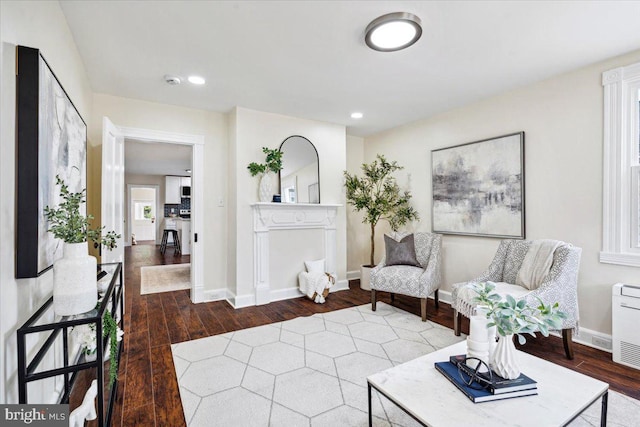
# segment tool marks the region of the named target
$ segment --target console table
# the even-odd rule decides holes
[[[124,310],[122,263],[100,264],[100,269],[107,275],[101,274],[100,284],[108,285],[97,308],[82,314],[71,316],[56,316],[52,309],[53,296],[46,302],[17,330],[19,403],[42,403],[28,401],[28,383],[53,377],[63,377],[63,391],[58,403],[81,402],[91,380],[97,379],[98,383],[96,402],[98,419],[96,424],[101,427],[109,425],[117,388],[117,380],[110,386],[108,375],[109,370],[104,359],[104,352],[109,350],[109,337],[102,334],[104,313],[108,310],[122,329],[122,317]],[[70,348],[70,334],[74,326],[96,324],[96,360],[86,361],[79,348]],[[62,366],[57,366],[52,369],[37,370],[45,357],[56,359],[55,343],[62,340]],[[119,362],[123,342],[119,342],[117,357]],[[27,341],[31,342],[38,341],[32,348],[27,348]],[[70,410],[78,406],[71,403]],[[81,376],[83,381],[77,381]]]
[[[576,418],[598,399],[602,399],[601,426],[606,426],[608,384],[563,367],[522,352],[518,352],[521,368],[524,373],[537,381],[538,395],[479,403],[473,403],[434,367],[434,363],[449,360],[449,356],[466,353],[466,342],[463,341],[368,377],[369,426],[372,426],[371,389],[375,389],[394,403],[424,426],[485,426],[489,427],[504,426],[564,426]]]

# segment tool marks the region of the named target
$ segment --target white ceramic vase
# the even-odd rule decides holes
[[[57,315],[63,316],[80,314],[94,309],[97,303],[97,262],[95,257],[88,255],[88,245],[86,241],[82,243],[64,243],[63,252],[63,257],[54,263],[53,303],[54,311]]]
[[[520,370],[517,358],[517,351],[513,339],[513,335],[509,335],[505,336],[500,336],[499,340],[492,355],[492,369],[500,376],[507,379],[517,379],[520,375]]]
[[[260,179],[259,188],[259,196],[260,202],[271,202],[273,193],[272,186],[271,173],[264,173]]]

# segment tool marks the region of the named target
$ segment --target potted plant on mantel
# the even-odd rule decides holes
[[[272,188],[272,181],[270,173],[278,173],[282,168],[282,152],[278,149],[270,149],[267,147],[263,147],[262,151],[266,154],[265,163],[261,164],[254,162],[250,163],[247,168],[252,176],[261,175],[259,186],[259,198],[261,202],[271,202],[273,193]]]
[[[362,289],[370,290],[370,270],[374,267],[375,241],[375,227],[381,219],[387,220],[394,232],[408,222],[419,219],[418,213],[410,204],[411,195],[409,191],[401,192],[396,180],[392,175],[393,172],[403,169],[396,161],[388,162],[383,155],[378,154],[376,160],[369,164],[362,164],[361,168],[364,174],[361,178],[350,174],[346,171],[344,172],[347,202],[354,207],[355,211],[364,211],[363,223],[370,224],[370,251],[369,264],[362,266],[361,272],[360,285]]]
[[[116,247],[117,239],[122,237],[113,231],[108,232],[102,237],[103,228],[90,229],[90,221],[95,218],[91,215],[83,216],[80,212],[80,206],[86,202],[85,198],[86,188],[77,193],[70,192],[68,187],[60,177],[56,175],[56,185],[60,186],[60,195],[63,201],[55,208],[45,207],[45,216],[49,223],[49,231],[64,242],[63,257],[54,263],[53,305],[55,313],[62,316],[80,314],[92,310],[97,304],[97,262],[95,257],[88,255],[88,239],[101,244],[110,250]]]

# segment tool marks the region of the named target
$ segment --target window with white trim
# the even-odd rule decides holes
[[[603,245],[600,257],[600,262],[632,266],[640,266],[640,62],[626,67],[617,68],[603,73],[604,99],[604,117],[603,214]]]

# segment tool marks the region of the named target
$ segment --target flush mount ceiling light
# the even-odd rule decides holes
[[[351,113],[351,118],[355,119],[359,119],[363,118],[363,113],[359,112],[355,112]]]
[[[193,75],[188,77],[188,81],[193,84],[197,85],[201,85],[205,84],[205,79],[202,77]]]
[[[365,33],[365,43],[371,48],[378,51],[388,52],[401,50],[414,44],[422,35],[421,21],[417,16],[410,13],[402,12],[396,12],[381,16],[372,21],[367,27]]]

